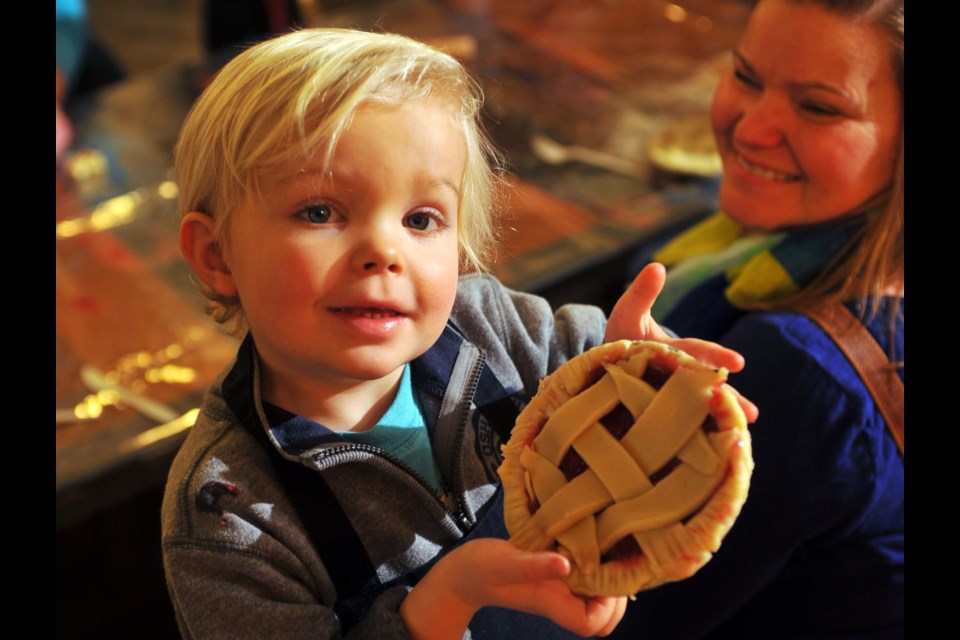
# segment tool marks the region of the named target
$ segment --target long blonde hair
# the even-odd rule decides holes
[[[868,215],[864,225],[832,262],[809,284],[794,295],[760,305],[764,308],[788,309],[807,308],[822,302],[856,300],[871,301],[869,308],[864,304],[864,311],[872,317],[876,312],[883,296],[891,290],[902,292],[904,283],[904,153],[902,109],[904,92],[904,23],[903,0],[790,0],[796,2],[813,2],[852,20],[864,20],[883,28],[890,36],[893,54],[892,63],[899,89],[901,104],[901,128],[898,154],[892,183],[886,201]]]

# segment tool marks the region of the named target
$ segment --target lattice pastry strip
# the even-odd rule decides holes
[[[648,476],[624,447],[618,445],[618,441],[606,428],[599,424],[594,424],[573,442],[573,448],[588,466],[591,472],[596,474],[607,491],[617,503],[626,500],[651,489],[653,485]]]
[[[597,539],[595,522],[592,517],[585,517],[565,531],[557,534],[557,541],[562,548],[566,549],[575,562],[586,570],[594,570],[599,566],[600,554]],[[567,485],[566,477],[558,468],[528,447],[521,452],[522,463],[525,468],[537,467],[535,473],[528,473],[524,476],[531,484],[528,488],[528,495],[540,496],[542,500],[547,501],[558,491]],[[548,537],[540,540],[549,541]],[[538,479],[534,483],[533,478]]]
[[[526,550],[556,548],[573,559],[572,587],[584,594],[624,595],[666,581],[689,576],[707,561],[738,513],[745,497],[752,465],[745,422],[733,395],[722,387],[727,373],[702,366],[687,355],[659,344],[622,342],[600,347],[571,361],[541,383],[541,389],[518,420],[500,471],[506,492],[505,517],[513,542]],[[632,540],[637,558],[626,562],[617,549]],[[701,428],[710,418],[718,425],[709,435]],[[619,420],[629,425],[625,428],[608,424]]]
[[[590,469],[569,484],[570,491],[556,496],[535,494],[541,506],[528,525],[540,528],[541,541],[555,537],[577,522],[574,518],[589,517],[615,500],[618,504],[608,510],[607,522],[613,517],[616,528],[619,519],[632,517],[627,505],[637,504],[636,509],[642,511],[675,497],[671,494],[658,498],[663,489],[655,490],[641,503],[620,503],[654,488],[648,476],[675,456],[694,435],[705,418],[710,395],[703,392],[705,383],[711,386],[723,379],[718,373],[707,370],[679,369],[666,383],[660,393],[649,402],[632,427],[619,442],[597,421],[620,403],[620,388],[628,386],[622,382],[619,389],[612,371],[619,371],[618,365],[607,365],[607,374],[598,382],[581,394],[572,398],[552,415],[533,443],[533,449],[546,452],[542,458],[557,466],[570,447],[584,441],[595,444],[589,459],[583,458]],[[664,430],[655,427],[668,419],[684,426],[680,429]],[[676,519],[689,514],[696,505],[685,504],[688,513],[665,512],[664,517]],[[682,477],[689,483],[698,479],[684,472],[685,466],[667,478]],[[566,506],[566,502],[575,500],[579,507],[575,511]],[[605,552],[613,545],[605,546],[600,540],[600,549]],[[641,380],[635,379],[642,387],[651,388]],[[594,508],[593,513],[587,513],[587,504]],[[701,499],[702,491],[696,493],[694,499]],[[516,534],[520,539],[525,535],[521,530]],[[559,514],[557,504],[565,505]],[[563,474],[558,468],[552,475]],[[606,444],[607,452],[599,451]]]

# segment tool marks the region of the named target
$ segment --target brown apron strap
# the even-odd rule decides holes
[[[896,442],[902,457],[904,449],[904,385],[881,347],[862,323],[847,307],[839,302],[806,310],[806,314],[828,334],[846,356],[872,395]]]

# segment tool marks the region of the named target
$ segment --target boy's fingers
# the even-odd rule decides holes
[[[627,597],[603,599],[607,600],[594,608],[601,609],[593,614],[599,616],[597,623],[603,625],[593,634],[599,637],[604,637],[610,634],[617,626],[624,616],[627,604]]]
[[[759,416],[759,408],[752,402],[743,396],[734,388],[728,385],[723,386],[733,394],[744,413],[747,423],[754,424]]]
[[[493,583],[505,586],[513,584],[526,583],[567,578],[571,570],[570,561],[561,554],[551,551],[525,551],[518,548],[509,540],[489,538],[482,538],[467,543],[448,556],[447,565],[456,557],[457,572],[466,575],[476,575],[485,574]]]
[[[744,357],[734,350],[723,347],[716,343],[696,338],[680,338],[670,341],[670,345],[685,352],[704,363],[717,368],[725,368],[729,371],[735,373],[741,371],[745,365]]]
[[[626,598],[613,598],[603,597],[585,598],[576,596],[567,591],[566,595],[558,600],[556,613],[551,617],[559,625],[577,634],[584,636],[600,636],[609,635],[621,620],[624,614],[626,606]]]
[[[671,345],[686,352],[695,358],[713,367],[723,367],[734,373],[744,370],[745,362],[743,356],[736,351],[722,347],[716,343],[692,338],[672,340]],[[733,387],[725,384],[726,388],[734,394],[745,415],[747,422],[753,424],[759,416],[759,409],[755,404],[743,396]]]
[[[661,291],[665,282],[665,268],[658,263],[651,263],[643,269],[617,301],[609,316],[605,336],[606,342],[621,339],[636,339],[642,337],[646,339],[663,340],[669,336],[651,319],[650,310]]]
[[[662,264],[652,263],[644,267],[621,297],[615,308],[621,306],[630,308],[636,318],[649,311],[663,288],[666,278],[666,271]]]
[[[507,584],[534,582],[567,578],[571,569],[570,561],[559,554],[551,552],[522,552],[515,560],[502,563],[498,572],[500,578]]]

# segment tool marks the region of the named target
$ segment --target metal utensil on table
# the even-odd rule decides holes
[[[125,441],[120,447],[120,451],[127,452],[135,451],[172,437],[194,426],[200,411],[200,408],[193,408],[171,421],[166,422],[147,430]]]
[[[83,383],[91,392],[110,391],[116,394],[118,400],[136,410],[145,416],[161,424],[173,421],[181,415],[178,411],[165,404],[151,400],[122,385],[110,381],[102,371],[91,365],[83,365],[80,370],[80,376]]]
[[[56,408],[56,424],[64,424],[85,422],[89,422],[97,419],[97,416],[88,416],[78,415],[75,408]]]
[[[644,168],[638,164],[614,155],[579,145],[566,145],[542,134],[534,134],[530,140],[531,150],[536,157],[547,164],[558,165],[576,161],[588,165],[600,168],[634,178],[642,178],[646,175]]]

